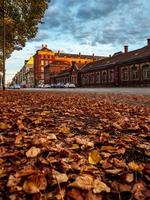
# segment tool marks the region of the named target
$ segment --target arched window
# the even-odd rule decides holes
[[[149,79],[150,79],[150,65],[146,64],[147,65],[143,65],[142,70],[143,78],[144,80]]]
[[[121,78],[123,81],[127,81],[128,79],[128,69],[129,68],[125,67],[123,69],[122,67],[121,74]]]
[[[108,72],[104,71],[102,73],[102,82],[105,83],[107,82],[107,73]]]
[[[94,73],[90,73],[90,84],[94,84]]]
[[[138,80],[139,76],[138,78],[138,66],[132,66],[131,69],[131,80]]]
[[[114,82],[114,70],[109,70],[108,76],[109,82]]]

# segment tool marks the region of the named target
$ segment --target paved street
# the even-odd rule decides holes
[[[92,92],[101,93],[119,93],[123,94],[140,95],[150,95],[150,88],[148,87],[146,88],[36,88],[28,89],[24,89],[22,90],[38,91],[50,91],[67,92],[90,92],[94,93]]]

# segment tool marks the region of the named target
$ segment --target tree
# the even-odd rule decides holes
[[[41,21],[41,20],[44,15],[45,11],[48,7],[48,2],[49,4],[50,0],[0,0],[0,61],[3,56],[2,62],[3,64],[4,79],[5,77],[5,59],[9,57],[14,50],[18,50],[23,49],[21,48],[25,46],[26,41],[35,37],[38,30],[38,25]]]

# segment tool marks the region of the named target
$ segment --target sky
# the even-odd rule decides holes
[[[24,64],[24,61],[29,59],[33,55],[34,55],[37,49],[41,48],[42,44],[47,44],[49,49],[56,51],[60,50],[60,51],[68,53],[78,53],[91,55],[93,54],[100,56],[109,56],[119,51],[123,51],[124,45],[128,45],[129,51],[145,46],[147,43],[146,39],[150,38],[150,11],[149,13],[150,4],[150,0],[52,0],[42,20],[44,23],[39,25],[39,29],[35,38],[27,42],[25,47],[20,51],[15,51],[6,62],[6,81],[10,81],[17,71],[21,69]]]

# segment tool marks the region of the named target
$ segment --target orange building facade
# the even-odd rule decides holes
[[[50,81],[50,78],[48,76],[57,74],[64,70],[68,69],[71,65],[72,62],[75,62],[81,67],[91,62],[104,58],[105,57],[100,56],[90,55],[82,55],[81,53],[77,54],[72,54],[57,52],[55,52],[47,48],[47,45],[42,45],[42,48],[39,50],[37,50],[34,56],[34,85],[36,86],[42,83],[48,83],[48,78]],[[46,70],[45,72],[45,67],[47,67]]]

